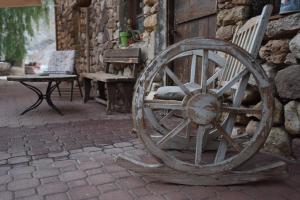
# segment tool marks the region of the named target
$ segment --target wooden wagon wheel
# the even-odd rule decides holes
[[[147,67],[139,79],[134,97],[134,102],[133,114],[138,135],[149,151],[156,157],[163,161],[165,165],[176,170],[191,174],[206,175],[220,173],[231,170],[245,162],[255,154],[261,147],[265,141],[272,125],[272,117],[273,105],[272,88],[265,73],[259,64],[244,50],[230,43],[219,40],[208,39],[192,38],[183,41],[171,46],[155,58]],[[242,70],[227,83],[216,89],[211,89],[210,85],[217,76],[216,74],[208,78],[208,65],[213,64],[223,67],[224,63],[221,56],[219,56],[219,52],[230,55],[244,66]],[[182,101],[168,100],[162,100],[148,99],[150,90],[157,74],[163,70],[179,89],[184,93],[184,97]],[[195,80],[196,69],[199,68],[196,64],[196,58],[200,57],[202,61],[201,68],[201,80],[198,88],[191,91],[170,69],[167,65],[172,61],[187,56],[192,56],[191,77],[190,81]],[[235,119],[237,114],[260,114],[260,119],[258,127],[253,135],[246,140],[233,137],[232,133]],[[179,135],[190,124],[197,125],[197,133],[193,136],[195,141],[195,147],[193,152],[176,151],[176,152],[163,148],[164,144],[171,140],[179,141],[185,139]],[[258,88],[263,106],[260,110],[241,107],[242,100],[250,75],[252,75]],[[164,117],[171,117],[173,111],[179,111],[185,114],[176,126],[168,129],[161,125],[154,113],[159,109],[172,111]],[[217,151],[207,153],[214,158],[205,160],[205,153],[202,146],[205,142],[205,135],[217,134],[219,139]],[[226,104],[223,100],[223,95],[227,92],[232,90],[235,85],[239,85],[234,93],[231,105]],[[221,113],[227,113],[226,118],[221,120]],[[144,121],[150,122],[150,126],[144,126]],[[156,133],[158,137],[153,137]]]

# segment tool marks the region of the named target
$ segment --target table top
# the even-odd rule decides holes
[[[13,76],[7,76],[7,80],[10,81],[16,81],[33,82],[41,82],[58,81],[71,80],[76,78],[77,76],[78,75],[74,75],[56,74],[46,74],[42,75],[31,75]]]

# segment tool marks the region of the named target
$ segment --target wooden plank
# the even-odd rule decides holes
[[[136,58],[140,56],[140,49],[138,48],[135,48],[131,49],[110,49],[105,51],[104,56],[108,58],[115,58],[113,57],[120,58],[124,58],[131,57]]]
[[[120,63],[120,64],[124,63],[128,64],[126,63],[131,64],[136,64],[140,63],[140,58],[130,57],[131,58],[115,57],[104,57],[103,61],[107,63]]]
[[[111,74],[103,72],[98,72],[96,73],[84,73],[80,74],[81,77],[89,79],[96,81],[109,82],[131,82],[136,80],[133,77],[129,77],[120,75]]]
[[[10,7],[19,7],[36,6],[40,6],[42,5],[41,0],[25,0],[27,1],[21,0],[1,0],[0,2],[0,6],[1,8]]]
[[[213,173],[205,176],[178,171],[168,167],[162,163],[159,162],[145,163],[141,158],[129,156],[125,154],[120,154],[116,159],[116,163],[121,166],[125,168],[146,176],[165,182],[178,184],[193,185],[211,186],[222,185],[227,185],[242,184],[264,180],[275,179],[283,178],[288,176],[287,167],[285,163],[280,161],[276,162],[266,165],[255,168],[251,170],[243,171],[229,171],[223,174],[217,173],[218,174]]]

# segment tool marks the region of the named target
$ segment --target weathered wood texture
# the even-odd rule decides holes
[[[272,87],[268,79],[260,65],[255,61],[251,55],[244,50],[233,44],[218,40],[195,38],[191,38],[178,43],[165,50],[152,61],[141,76],[137,85],[138,86],[134,99],[135,107],[133,113],[135,117],[137,128],[137,133],[151,154],[158,158],[168,167],[180,172],[202,176],[206,175],[221,174],[225,173],[230,174],[233,169],[242,164],[252,157],[260,148],[264,143],[267,137],[272,124],[273,99],[272,98]],[[245,72],[238,77],[230,80],[229,84],[233,85],[241,83],[237,88],[236,96],[231,107],[229,107],[221,101],[224,92],[231,91],[231,87],[221,88],[212,91],[208,86],[209,77],[203,74],[207,74],[208,62],[225,64],[216,52],[222,52],[233,57],[243,64]],[[197,90],[191,92],[183,82],[167,67],[168,63],[181,56],[191,55],[202,55],[202,72],[203,72],[201,84]],[[162,71],[163,69],[167,74],[182,91],[185,96],[182,101],[158,100],[148,98],[149,88],[158,72]],[[187,161],[173,155],[165,147],[170,145],[173,140],[178,141],[180,137],[177,135],[192,123],[197,124],[198,126],[197,140],[193,149],[195,157],[193,162]],[[236,114],[241,112],[260,112],[262,119],[256,132],[245,144],[243,141],[232,137],[231,119],[235,119]],[[257,80],[259,90],[263,104],[263,108],[259,111],[255,110],[244,109],[240,106],[241,96],[241,92],[245,90],[244,86],[248,83],[248,79],[250,74]],[[215,160],[209,163],[201,161],[203,153],[201,149],[205,149],[206,127],[215,132],[225,142],[218,142],[219,146],[216,149]],[[159,120],[157,119],[153,110],[158,109],[179,111],[184,113],[185,118],[173,128],[169,129],[163,126]],[[221,123],[217,117],[221,111],[229,112],[229,116]],[[144,121],[144,116],[150,123],[150,127],[154,127],[154,131],[143,125]],[[157,131],[163,135],[159,138],[153,139],[151,135],[157,135]],[[236,153],[232,154],[228,153],[227,146],[234,150]],[[172,142],[175,147],[177,142]],[[216,153],[221,150],[222,154]],[[191,80],[194,80],[193,75]],[[192,66],[191,69],[196,68]]]
[[[82,73],[81,76],[83,78],[85,90],[84,103],[91,99],[90,92],[92,86],[91,81],[97,82],[97,89],[99,92],[99,96],[94,98],[96,101],[103,104],[107,106],[107,114],[114,110],[124,112],[129,112],[131,108],[131,104],[133,89],[135,82],[137,74],[137,70],[138,65],[141,61],[140,54],[140,49],[115,49],[107,50],[104,54],[105,72],[88,73]],[[131,65],[132,69],[132,74],[129,76],[118,75],[109,73],[109,68],[111,64],[116,65],[122,64]],[[122,105],[117,105],[120,100],[122,101]]]
[[[173,17],[169,17],[172,22],[170,22],[171,25],[169,29],[170,33],[170,38],[171,44],[175,43],[188,38],[195,37],[211,38],[215,38],[216,30],[216,22],[217,4],[217,0],[188,0],[190,1],[182,0],[170,0],[170,10],[169,12],[173,14]],[[178,76],[181,81],[189,80],[191,62],[192,62],[191,58],[187,57],[180,60],[176,60],[173,64],[174,73]],[[195,81],[199,82],[201,78],[201,72],[196,72],[196,77]],[[196,62],[200,64],[202,59],[197,59]],[[213,70],[211,66],[210,72]],[[187,67],[180,67],[185,66]]]
[[[259,181],[265,180],[276,179],[281,179],[288,176],[286,164],[284,162],[280,161],[267,165],[260,166],[250,170],[240,171],[242,170],[236,170],[225,173],[206,175],[197,175],[178,171],[168,167],[162,163],[157,162],[149,163],[145,163],[142,158],[129,156],[124,154],[120,155],[116,158],[116,163],[123,167],[139,173],[140,174],[159,180],[163,182],[179,184],[192,185],[204,185],[208,186],[219,185],[231,185],[242,184]]]

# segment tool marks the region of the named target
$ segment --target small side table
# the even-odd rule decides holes
[[[53,74],[46,75],[48,74],[44,75],[34,75],[14,76],[8,76],[7,79],[9,81],[15,81],[19,82],[26,87],[35,92],[38,98],[35,103],[30,106],[23,111],[20,115],[23,115],[28,112],[38,107],[43,101],[45,99],[48,105],[59,114],[63,116],[63,114],[54,104],[51,99],[51,95],[53,91],[57,88],[62,81],[66,81],[75,80],[77,76],[78,75],[62,75]],[[37,87],[27,83],[29,82],[48,82],[47,88],[45,94],[38,88]]]

